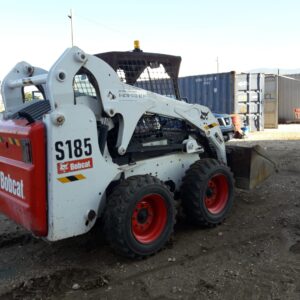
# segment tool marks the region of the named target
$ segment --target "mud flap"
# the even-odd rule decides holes
[[[258,145],[252,147],[232,146],[231,145],[226,147],[226,153],[227,157],[228,165],[233,173],[235,178],[235,186],[239,188],[248,190],[252,189],[264,181],[274,173],[277,169],[276,163],[271,159],[267,153],[262,147]]]

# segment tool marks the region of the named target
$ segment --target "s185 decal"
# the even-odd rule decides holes
[[[62,141],[58,141],[55,143],[56,159],[59,161],[66,159],[79,158],[83,156],[88,156],[92,155],[92,148],[91,139],[89,138],[84,138],[83,140],[81,139],[70,140]]]

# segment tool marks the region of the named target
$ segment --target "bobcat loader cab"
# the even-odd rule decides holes
[[[144,63],[134,63],[126,58],[120,66],[116,54],[88,55],[78,48],[74,47],[65,51],[48,72],[24,62],[18,63],[4,79],[1,90],[5,107],[0,124],[0,211],[38,236],[54,241],[86,233],[94,226],[97,217],[103,216],[105,233],[112,246],[121,254],[131,257],[140,257],[150,255],[161,249],[172,233],[176,214],[174,199],[180,198],[189,219],[197,225],[213,226],[221,222],[228,214],[232,205],[234,188],[233,176],[228,167],[224,141],[217,121],[208,108],[200,105],[192,105],[166,97],[174,94],[176,99],[176,84],[171,75],[178,75],[179,66],[175,70],[169,60],[177,60],[181,58],[169,56],[161,63],[152,56],[145,54]],[[35,86],[43,96],[43,100],[24,101],[24,90],[25,86]],[[142,78],[141,75],[163,66],[165,71],[162,81]],[[146,85],[157,86],[160,82],[165,85],[165,96],[145,89]],[[123,81],[118,76],[119,72],[124,75]]]

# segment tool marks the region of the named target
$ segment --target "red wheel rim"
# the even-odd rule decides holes
[[[218,214],[224,210],[228,201],[229,191],[229,187],[227,179],[225,175],[221,174],[218,174],[209,179],[207,187],[205,198],[205,205],[208,211],[212,214]]]
[[[137,203],[134,209],[131,220],[131,224],[132,232],[136,240],[141,243],[145,244],[149,244],[153,242],[160,236],[164,229],[166,225],[167,221],[167,207],[164,199],[161,195],[157,194],[150,194],[145,196],[139,201]]]

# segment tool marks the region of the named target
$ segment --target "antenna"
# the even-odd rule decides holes
[[[71,26],[71,43],[72,47],[74,46],[73,31],[73,13],[71,8],[70,10],[70,14],[68,16],[69,20],[70,18]]]

